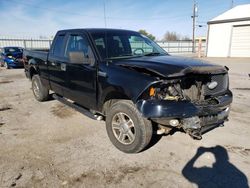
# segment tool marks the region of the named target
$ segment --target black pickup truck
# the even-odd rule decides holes
[[[228,68],[193,59],[176,57],[171,56],[154,42],[137,32],[125,30],[111,29],[75,29],[58,31],[49,51],[38,51],[24,50],[26,76],[32,80],[32,88],[35,98],[39,101],[46,101],[52,92],[53,97],[64,103],[93,118],[105,120],[108,135],[112,143],[120,150],[127,153],[135,153],[144,149],[149,143],[154,132],[160,134],[169,133],[170,130],[183,130],[195,139],[201,139],[202,134],[224,123],[228,119],[230,105],[232,101],[232,94],[229,88]]]

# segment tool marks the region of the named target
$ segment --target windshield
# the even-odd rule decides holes
[[[8,47],[4,49],[5,53],[11,54],[14,53],[19,53],[23,51],[19,48],[17,47]]]
[[[104,32],[99,32],[93,33],[91,34],[97,49],[102,59],[111,59],[128,58],[141,56],[145,56],[168,55],[166,51],[165,51],[154,42],[149,39],[146,37],[139,34],[140,33],[125,31],[106,31],[106,33]]]

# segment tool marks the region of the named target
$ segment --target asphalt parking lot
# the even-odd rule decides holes
[[[250,79],[250,59],[238,58],[206,58],[208,61],[228,66],[230,70],[230,87],[233,91],[234,97],[229,121],[225,125],[203,135],[203,139],[199,141],[191,139],[188,135],[181,132],[159,138],[155,138],[148,149],[138,154],[126,154],[119,151],[112,145],[107,136],[104,122],[90,119],[55,100],[39,103],[34,99],[31,89],[31,82],[24,77],[23,69],[14,69],[6,70],[0,67],[0,187],[151,187],[241,187],[249,187],[250,171]]]

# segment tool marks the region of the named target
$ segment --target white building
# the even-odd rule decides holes
[[[233,8],[216,17],[208,22],[208,27],[207,48],[207,56],[210,57],[250,57],[250,4],[246,4],[244,5],[240,5]]]

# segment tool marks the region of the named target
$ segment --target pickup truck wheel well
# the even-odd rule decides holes
[[[31,80],[32,78],[35,74],[39,74],[38,73],[34,67],[30,67],[29,71]]]
[[[115,103],[121,100],[130,100],[129,97],[124,94],[115,92],[112,92],[108,94],[105,99],[102,106],[102,112],[105,116],[107,114],[107,110]]]

